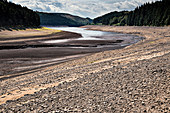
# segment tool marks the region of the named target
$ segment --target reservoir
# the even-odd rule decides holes
[[[67,61],[76,59],[94,53],[113,50],[116,49],[120,49],[135,43],[136,43],[144,38],[135,35],[118,33],[112,32],[97,31],[89,30],[85,28],[73,27],[47,27],[49,28],[58,30],[62,30],[63,32],[44,37],[23,37],[25,39],[31,39],[35,38],[37,40],[30,41],[16,42],[6,43],[6,45],[12,45],[10,46],[3,46],[1,47],[6,49],[0,49],[0,64],[1,62],[0,69],[0,76],[1,76],[0,80],[8,79],[10,77],[2,77],[8,74],[16,74],[16,76],[23,75],[18,73],[22,73],[27,74],[27,72],[31,73],[40,69],[59,64]],[[48,38],[49,39],[44,39],[44,38]]]
[[[110,50],[120,48],[122,48],[132,44],[136,43],[142,39],[143,38],[133,35],[129,34],[125,34],[112,32],[96,31],[92,30],[87,30],[86,28],[72,27],[50,27],[48,28],[59,30],[71,32],[78,33],[82,35],[82,37],[74,39],[69,39],[57,40],[53,40],[45,41],[44,43],[58,44],[67,45],[67,48],[70,44],[70,47],[80,48],[85,47],[83,48],[87,47],[86,48],[90,47],[90,49],[95,49],[97,52],[98,50],[100,51],[102,47],[102,50]]]

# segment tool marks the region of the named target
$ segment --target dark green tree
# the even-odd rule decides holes
[[[15,4],[11,2],[9,2],[6,0],[0,0],[0,27],[5,27],[3,26],[8,27],[19,26],[32,27],[39,26],[40,24],[40,20],[39,15],[35,12],[31,10],[26,7],[23,7],[20,5]]]

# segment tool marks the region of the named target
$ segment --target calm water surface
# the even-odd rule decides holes
[[[88,44],[87,45],[88,41],[90,45],[91,45],[93,41],[95,45],[95,42],[99,42],[96,44],[97,48],[106,48],[110,50],[111,49],[115,47],[117,48],[118,47],[123,47],[136,43],[142,39],[143,38],[134,35],[128,34],[126,34],[111,32],[98,31],[92,30],[87,30],[86,28],[72,27],[50,27],[48,28],[59,30],[72,32],[81,34],[82,36],[82,37],[75,39],[71,39],[55,40],[46,41],[43,43],[67,43],[67,45],[69,41],[69,45],[71,42],[73,46],[75,43],[76,42],[80,42],[78,43],[83,45],[85,42],[87,46]],[[115,41],[117,40],[124,40],[120,43],[109,43]],[[108,43],[105,42],[109,41],[108,42]]]

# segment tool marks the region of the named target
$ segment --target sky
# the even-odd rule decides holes
[[[129,10],[127,11],[133,10],[138,6],[139,6],[147,2],[158,1],[160,0],[8,0],[10,1],[17,4],[22,4],[20,5],[25,6],[35,11],[47,12],[58,13],[70,13],[70,14],[79,16],[84,17],[89,17],[93,19],[94,18],[113,11],[118,11]]]

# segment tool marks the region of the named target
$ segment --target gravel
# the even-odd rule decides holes
[[[162,112],[166,113],[170,112],[170,94],[169,90],[170,76],[170,42],[169,37],[166,37],[169,32],[169,28],[156,28],[145,27],[141,33],[141,27],[131,27],[128,32],[133,32],[134,29],[147,38],[143,41],[123,49],[103,52],[88,56],[61,64],[35,73],[5,80],[0,83],[0,100],[4,96],[8,101],[0,105],[0,112],[4,113],[23,112],[47,112],[51,113],[80,112],[97,112],[95,113],[104,112],[114,112],[118,113],[123,112]],[[22,95],[22,89],[29,87],[36,88],[32,86],[36,86],[40,89],[30,94],[26,92],[24,96],[19,96],[20,98],[15,97],[14,91],[19,90]],[[8,97],[12,95],[16,98],[13,100],[9,100]],[[155,31],[154,35],[151,34]],[[4,95],[8,93],[10,95]]]

